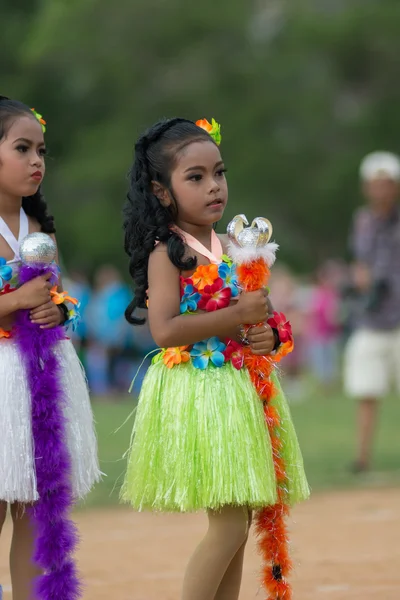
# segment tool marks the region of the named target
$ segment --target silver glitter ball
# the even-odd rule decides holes
[[[243,248],[259,248],[267,245],[272,235],[272,226],[269,220],[262,217],[258,217],[253,220],[250,227],[243,227],[249,224],[245,215],[241,214],[235,217],[228,225],[227,232],[230,239],[236,246]]]
[[[238,235],[237,240],[241,247],[255,247],[258,245],[258,241],[260,233],[258,229],[253,227],[244,228]]]
[[[30,234],[23,239],[20,245],[20,254],[21,262],[25,264],[31,264],[35,263],[44,264],[50,264],[56,259],[56,244],[50,236],[44,233],[38,232]]]

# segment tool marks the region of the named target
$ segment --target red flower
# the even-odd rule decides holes
[[[229,306],[232,293],[230,287],[224,287],[224,283],[223,279],[218,277],[211,285],[205,285],[202,296],[198,303],[198,308],[209,312]]]
[[[13,288],[9,285],[11,284],[6,284],[3,289],[0,290],[0,295],[4,295],[12,292],[16,290],[16,288]]]
[[[278,334],[281,342],[283,344],[289,341],[292,341],[293,337],[290,321],[288,321],[283,313],[274,312],[272,317],[267,321],[271,328],[274,328],[278,330]]]
[[[243,367],[244,361],[244,356],[243,349],[242,345],[235,341],[229,340],[227,344],[226,348],[223,354],[225,358],[225,362],[231,361],[232,364],[235,369],[239,370]]]

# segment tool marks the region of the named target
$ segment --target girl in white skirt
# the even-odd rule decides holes
[[[54,219],[48,215],[46,203],[40,191],[40,186],[45,170],[44,156],[46,151],[43,134],[44,123],[40,116],[22,103],[0,96],[0,533],[4,523],[9,503],[14,524],[10,560],[13,600],[30,600],[33,580],[38,572],[32,560],[33,544],[33,532],[29,514],[25,509],[39,499],[36,482],[35,457],[31,423],[31,399],[24,366],[13,336],[13,324],[16,310],[31,309],[31,319],[44,328],[52,328],[66,322],[68,313],[64,304],[58,305],[52,303],[50,293],[51,285],[46,277],[38,277],[9,293],[15,286],[15,276],[19,261],[19,244],[28,233],[43,232],[55,237]],[[82,498],[100,477],[97,456],[97,446],[90,403],[84,373],[71,342],[67,338],[58,344],[57,350],[65,399],[64,414],[66,421],[67,443],[71,461],[72,487],[75,499]]]

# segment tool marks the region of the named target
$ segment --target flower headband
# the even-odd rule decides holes
[[[207,119],[203,119],[196,121],[196,125],[201,128],[205,130],[210,135],[217,145],[220,145],[221,141],[221,126],[216,122],[213,117],[210,125]]]
[[[36,112],[34,108],[31,108],[31,110],[36,118],[38,120],[42,127],[43,133],[45,133],[46,129],[45,124],[46,126],[46,122],[43,118],[42,115],[37,112]]]

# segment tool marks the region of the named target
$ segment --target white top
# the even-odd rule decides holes
[[[7,264],[11,264],[19,262],[20,258],[19,251],[19,247],[21,242],[29,233],[29,223],[28,218],[25,212],[21,206],[20,213],[20,221],[18,239],[14,235],[2,217],[0,215],[0,236],[2,236],[10,247],[14,254],[14,258],[7,262]]]

